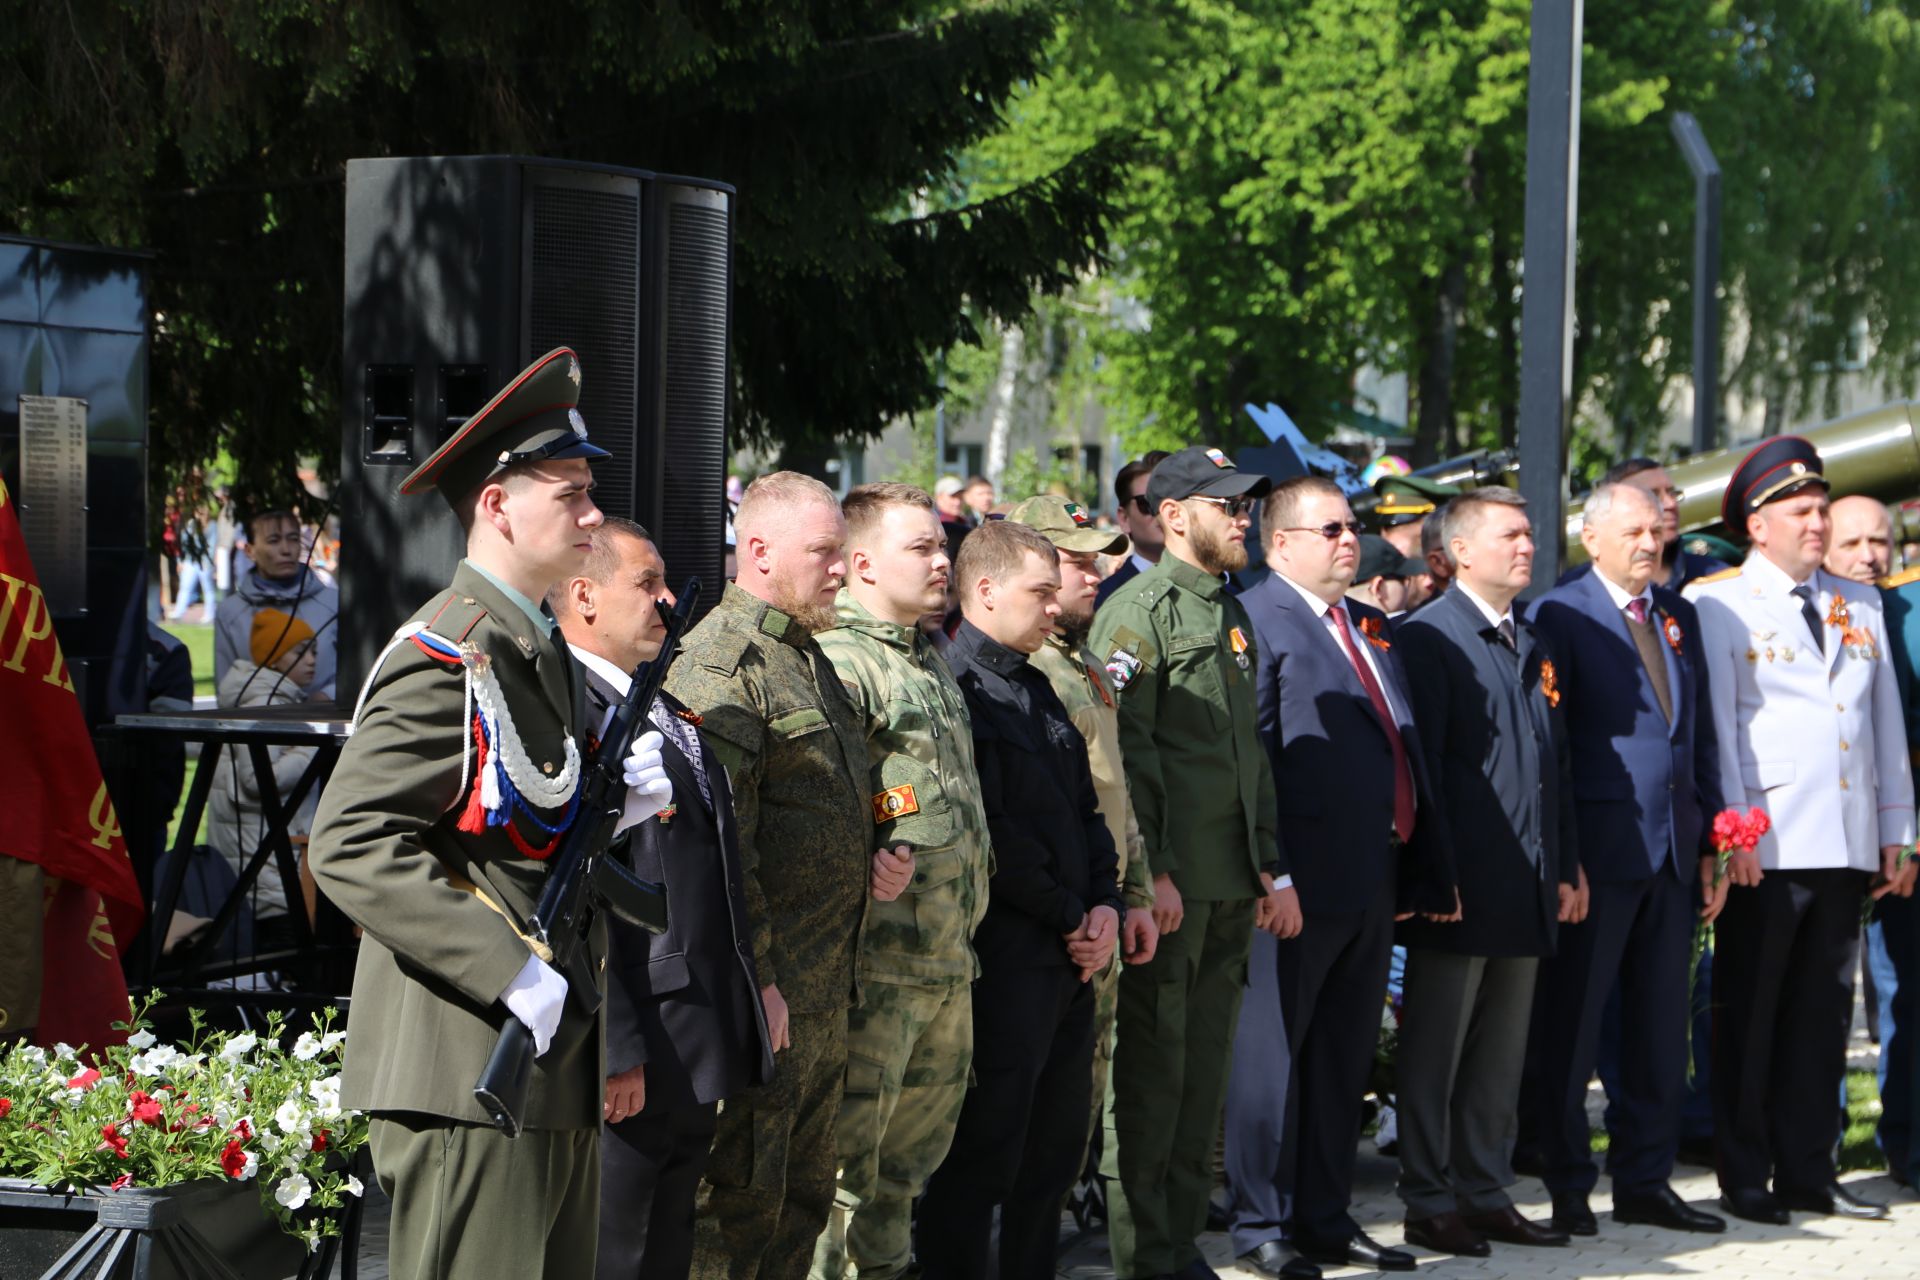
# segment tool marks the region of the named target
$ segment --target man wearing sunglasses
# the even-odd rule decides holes
[[[1166,549],[1166,536],[1160,532],[1160,515],[1147,497],[1147,483],[1153,479],[1153,469],[1167,458],[1166,449],[1155,449],[1125,465],[1113,479],[1113,496],[1120,501],[1113,515],[1131,550],[1125,562],[1106,577],[1092,603],[1095,609],[1106,603],[1109,596],[1160,562],[1160,553]]]
[[[1154,958],[1121,975],[1114,1063],[1114,1143],[1105,1163],[1119,1190],[1110,1200],[1110,1236],[1115,1272],[1124,1279],[1162,1276],[1211,1277],[1195,1240],[1204,1228],[1229,1049],[1254,927],[1297,933],[1300,917],[1272,886],[1276,822],[1273,782],[1255,723],[1253,628],[1242,606],[1226,592],[1221,574],[1244,567],[1251,505],[1272,488],[1268,479],[1238,471],[1218,449],[1190,446],[1157,465],[1146,490],[1167,541],[1161,561],[1117,590],[1097,614],[1088,648],[1105,666],[1119,695],[1120,735],[1130,790],[1154,882],[1154,914],[1161,936]]]

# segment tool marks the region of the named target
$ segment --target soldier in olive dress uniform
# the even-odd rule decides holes
[[[738,576],[706,618],[686,635],[667,690],[702,718],[703,743],[728,772],[752,935],[751,947],[777,1063],[773,1082],[730,1097],[721,1112],[696,1210],[693,1275],[705,1280],[804,1277],[835,1197],[835,1125],[846,1071],[848,1010],[856,998],[856,959],[869,897],[890,901],[906,886],[913,860],[876,850],[864,727],[814,634],[833,625],[833,601],[844,579],[846,526],[831,490],[807,476],[779,471],[750,485],[735,516]]]
[[[395,1280],[489,1275],[584,1276],[593,1273],[603,1083],[598,970],[605,952],[605,927],[595,921],[582,964],[561,975],[524,928],[546,878],[545,864],[573,815],[582,781],[582,678],[539,601],[555,581],[579,568],[601,515],[591,499],[588,460],[608,455],[590,443],[576,406],[581,372],[572,352],[558,348],[524,370],[402,483],[403,494],[439,490],[467,528],[467,551],[450,584],[404,625],[373,668],[356,709],[354,732],[320,801],[310,848],[318,885],[362,928],[341,1100],[373,1114],[369,1141],[378,1180],[393,1200],[388,1263]],[[509,1017],[527,1024],[537,1049],[521,1137],[503,1136],[474,1097],[474,1085]],[[642,821],[668,802],[672,788],[660,766],[658,733],[637,739],[628,761],[627,823]]]

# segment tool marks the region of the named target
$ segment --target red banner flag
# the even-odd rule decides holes
[[[17,511],[0,479],[0,726],[0,786],[6,797],[0,828],[0,854],[39,864],[48,877],[42,1022],[59,1013],[63,1002],[74,1002],[75,1011],[112,1008],[124,1019],[127,993],[116,958],[137,932],[145,911],[138,884],[49,612],[29,556]],[[109,1018],[76,1035],[69,1021],[67,1039],[102,1046],[112,1035]],[[103,954],[115,963],[102,965],[79,960],[84,954]]]

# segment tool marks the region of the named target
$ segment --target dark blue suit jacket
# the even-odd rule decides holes
[[[1560,683],[1550,648],[1527,619],[1517,616],[1516,653],[1506,647],[1474,602],[1457,586],[1403,621],[1394,636],[1410,685],[1428,772],[1445,801],[1446,823],[1463,912],[1460,922],[1439,924],[1415,918],[1399,925],[1400,939],[1410,945],[1475,956],[1513,957],[1551,955],[1557,942],[1558,884],[1577,884],[1578,861],[1573,808],[1567,798],[1569,757],[1561,714],[1549,693]],[[1432,834],[1425,823],[1416,827],[1414,845],[1421,846]]]
[[[1397,881],[1396,901],[1401,910],[1451,911],[1453,890],[1445,875],[1445,834],[1436,793],[1429,785],[1406,679],[1392,647],[1372,650],[1414,776],[1417,828],[1435,825],[1435,839],[1421,846],[1435,865],[1402,877],[1394,852],[1394,768],[1390,741],[1345,651],[1297,590],[1275,572],[1239,596],[1256,631],[1258,724],[1271,764],[1279,807],[1278,872],[1293,875],[1305,913],[1358,913],[1369,905],[1383,880]],[[1385,615],[1351,599],[1343,601],[1356,627],[1371,617],[1387,636]]]
[[[1572,760],[1572,792],[1581,832],[1580,857],[1592,881],[1616,883],[1643,879],[1664,869],[1691,885],[1705,829],[1721,807],[1717,749],[1702,642],[1693,605],[1665,588],[1653,587],[1654,618],[1673,706],[1671,721],[1661,711],[1651,682],[1624,617],[1595,572],[1555,588],[1535,603],[1532,616],[1556,654]]]
[[[1119,588],[1139,574],[1140,570],[1134,562],[1131,553],[1128,558],[1111,574],[1099,584],[1096,594],[1095,611]]]

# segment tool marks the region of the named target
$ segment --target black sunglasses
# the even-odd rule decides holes
[[[1341,522],[1328,522],[1319,526],[1308,527],[1304,526],[1284,527],[1283,532],[1309,532],[1316,533],[1330,541],[1337,540],[1343,533],[1351,533],[1357,537],[1364,533],[1364,526],[1357,519]]]
[[[1195,494],[1192,499],[1217,505],[1231,518],[1237,518],[1249,515],[1256,504],[1253,498],[1243,495],[1229,499]]]
[[[1155,514],[1155,508],[1150,505],[1146,494],[1142,493],[1133,495],[1127,500],[1127,504],[1133,511],[1142,516],[1149,516]]]

